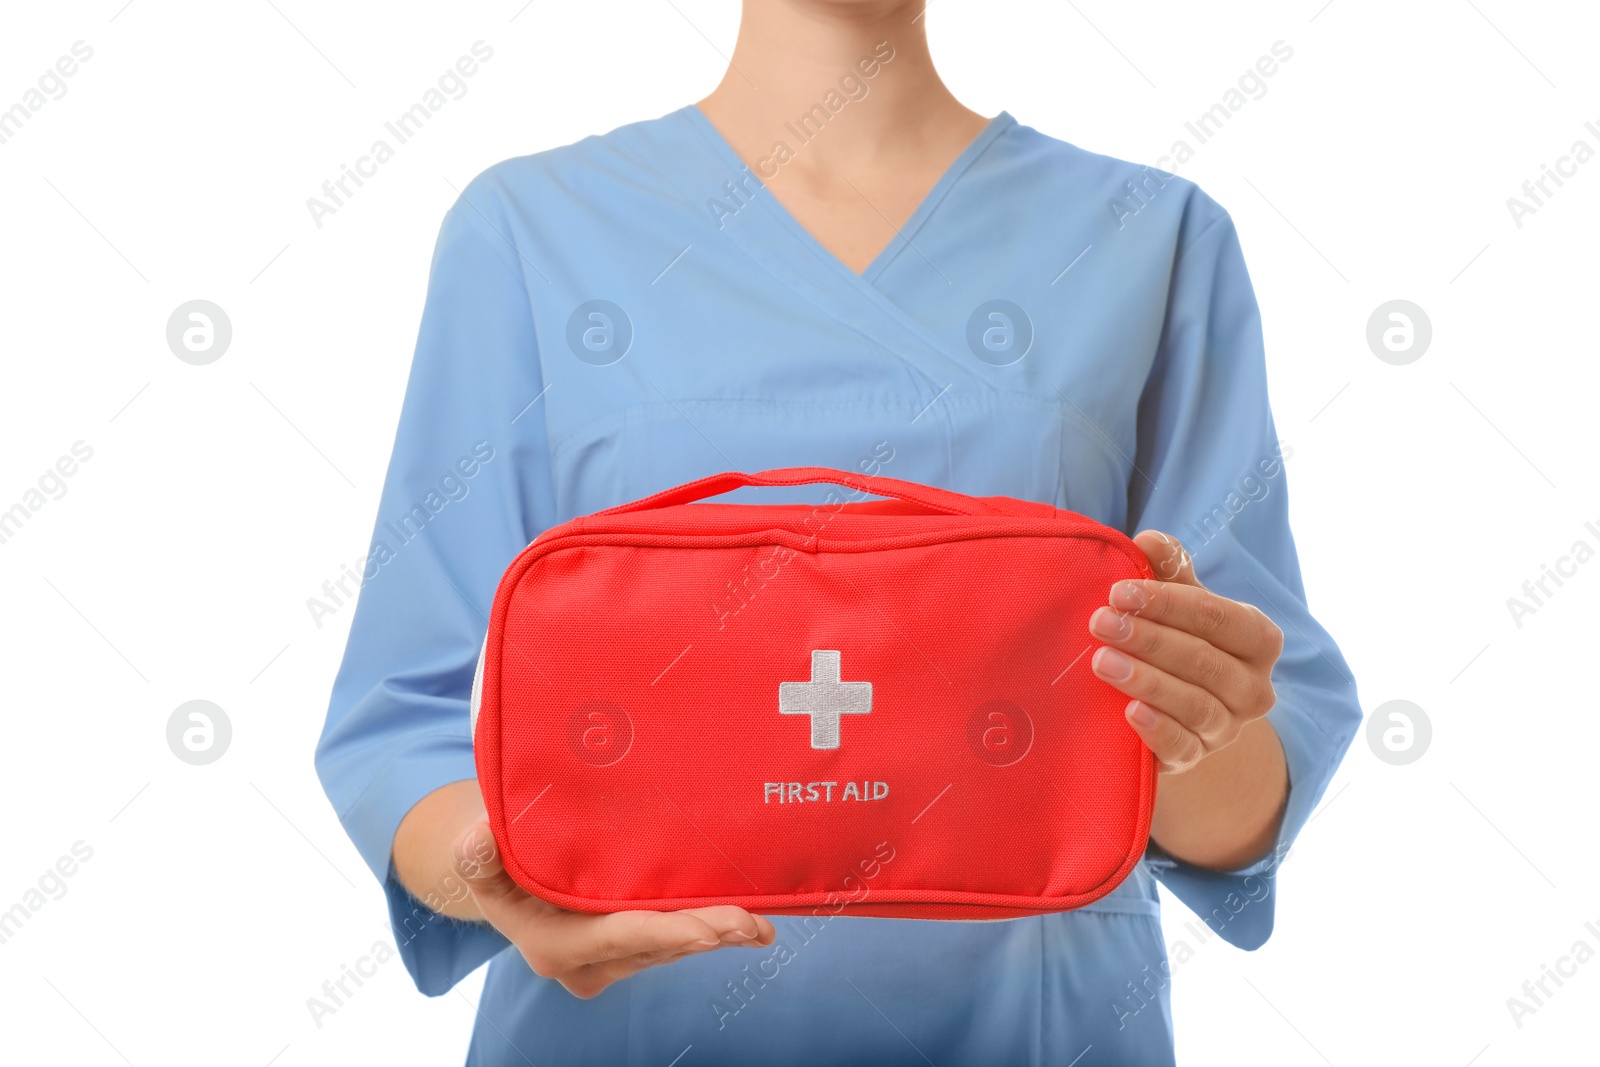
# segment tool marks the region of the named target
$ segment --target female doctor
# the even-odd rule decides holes
[[[1341,653],[1308,612],[1287,515],[1285,473],[1269,407],[1260,319],[1233,221],[1194,183],[964,108],[941,83],[928,55],[922,0],[748,0],[728,74],[704,101],[570,145],[500,162],[473,180],[444,218],[371,552],[379,571],[364,584],[315,758],[338,815],[387,893],[398,948],[421,992],[436,996],[489,960],[469,1064],[1171,1064],[1170,962],[1159,926],[1158,880],[1225,941],[1254,949],[1271,931],[1278,864],[1324,790],[1361,716]],[[984,924],[838,917],[819,930],[723,907],[596,916],[562,911],[523,892],[499,868],[475,777],[467,702],[490,603],[504,566],[545,527],[715,472],[809,465],[866,470],[970,493],[1042,500],[1136,534],[1161,580],[1115,584],[1089,626],[1103,643],[1089,669],[1129,697],[1125,715],[1163,770],[1148,854],[1117,891],[1076,912]]]

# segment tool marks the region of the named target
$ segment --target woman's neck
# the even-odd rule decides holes
[[[740,30],[728,72],[698,107],[746,159],[764,156],[779,142],[795,153],[785,169],[798,174],[848,173],[952,154],[973,139],[988,120],[960,103],[939,78],[929,53],[923,0],[744,0]]]

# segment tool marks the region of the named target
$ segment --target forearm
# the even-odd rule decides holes
[[[397,877],[411,894],[436,912],[458,919],[482,920],[484,916],[457,869],[453,854],[453,845],[460,832],[485,815],[485,810],[478,782],[473,779],[448,784],[426,795],[403,818],[395,835],[392,854]]]
[[[1274,846],[1288,794],[1287,764],[1277,733],[1264,717],[1247,724],[1233,743],[1214,753],[1183,773],[1161,775],[1151,837],[1165,852],[1197,866],[1218,870],[1234,870],[1260,859]]]

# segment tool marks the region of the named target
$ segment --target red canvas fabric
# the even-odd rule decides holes
[[[950,919],[1004,918],[1080,907],[1108,893],[1126,877],[1146,847],[1156,790],[1156,762],[1122,717],[1127,698],[1091,674],[1088,619],[1117,579],[1154,576],[1146,559],[1126,535],[1075,513],[1007,497],[972,497],[907,481],[816,467],[716,475],[547,529],[507,568],[495,596],[475,693],[475,753],[479,779],[506,871],[527,891],[564,908],[593,912],[732,904],[765,914],[832,913]],[[696,502],[738,487],[812,484],[845,486],[820,505]]]

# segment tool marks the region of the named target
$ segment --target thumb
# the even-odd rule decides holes
[[[1134,542],[1146,556],[1159,580],[1205,588],[1195,574],[1192,558],[1177,539],[1157,530],[1144,530],[1135,535]]]
[[[481,818],[460,832],[454,841],[452,854],[455,866],[472,893],[486,913],[496,904],[521,895],[522,891],[504,870],[496,842],[486,818]]]

